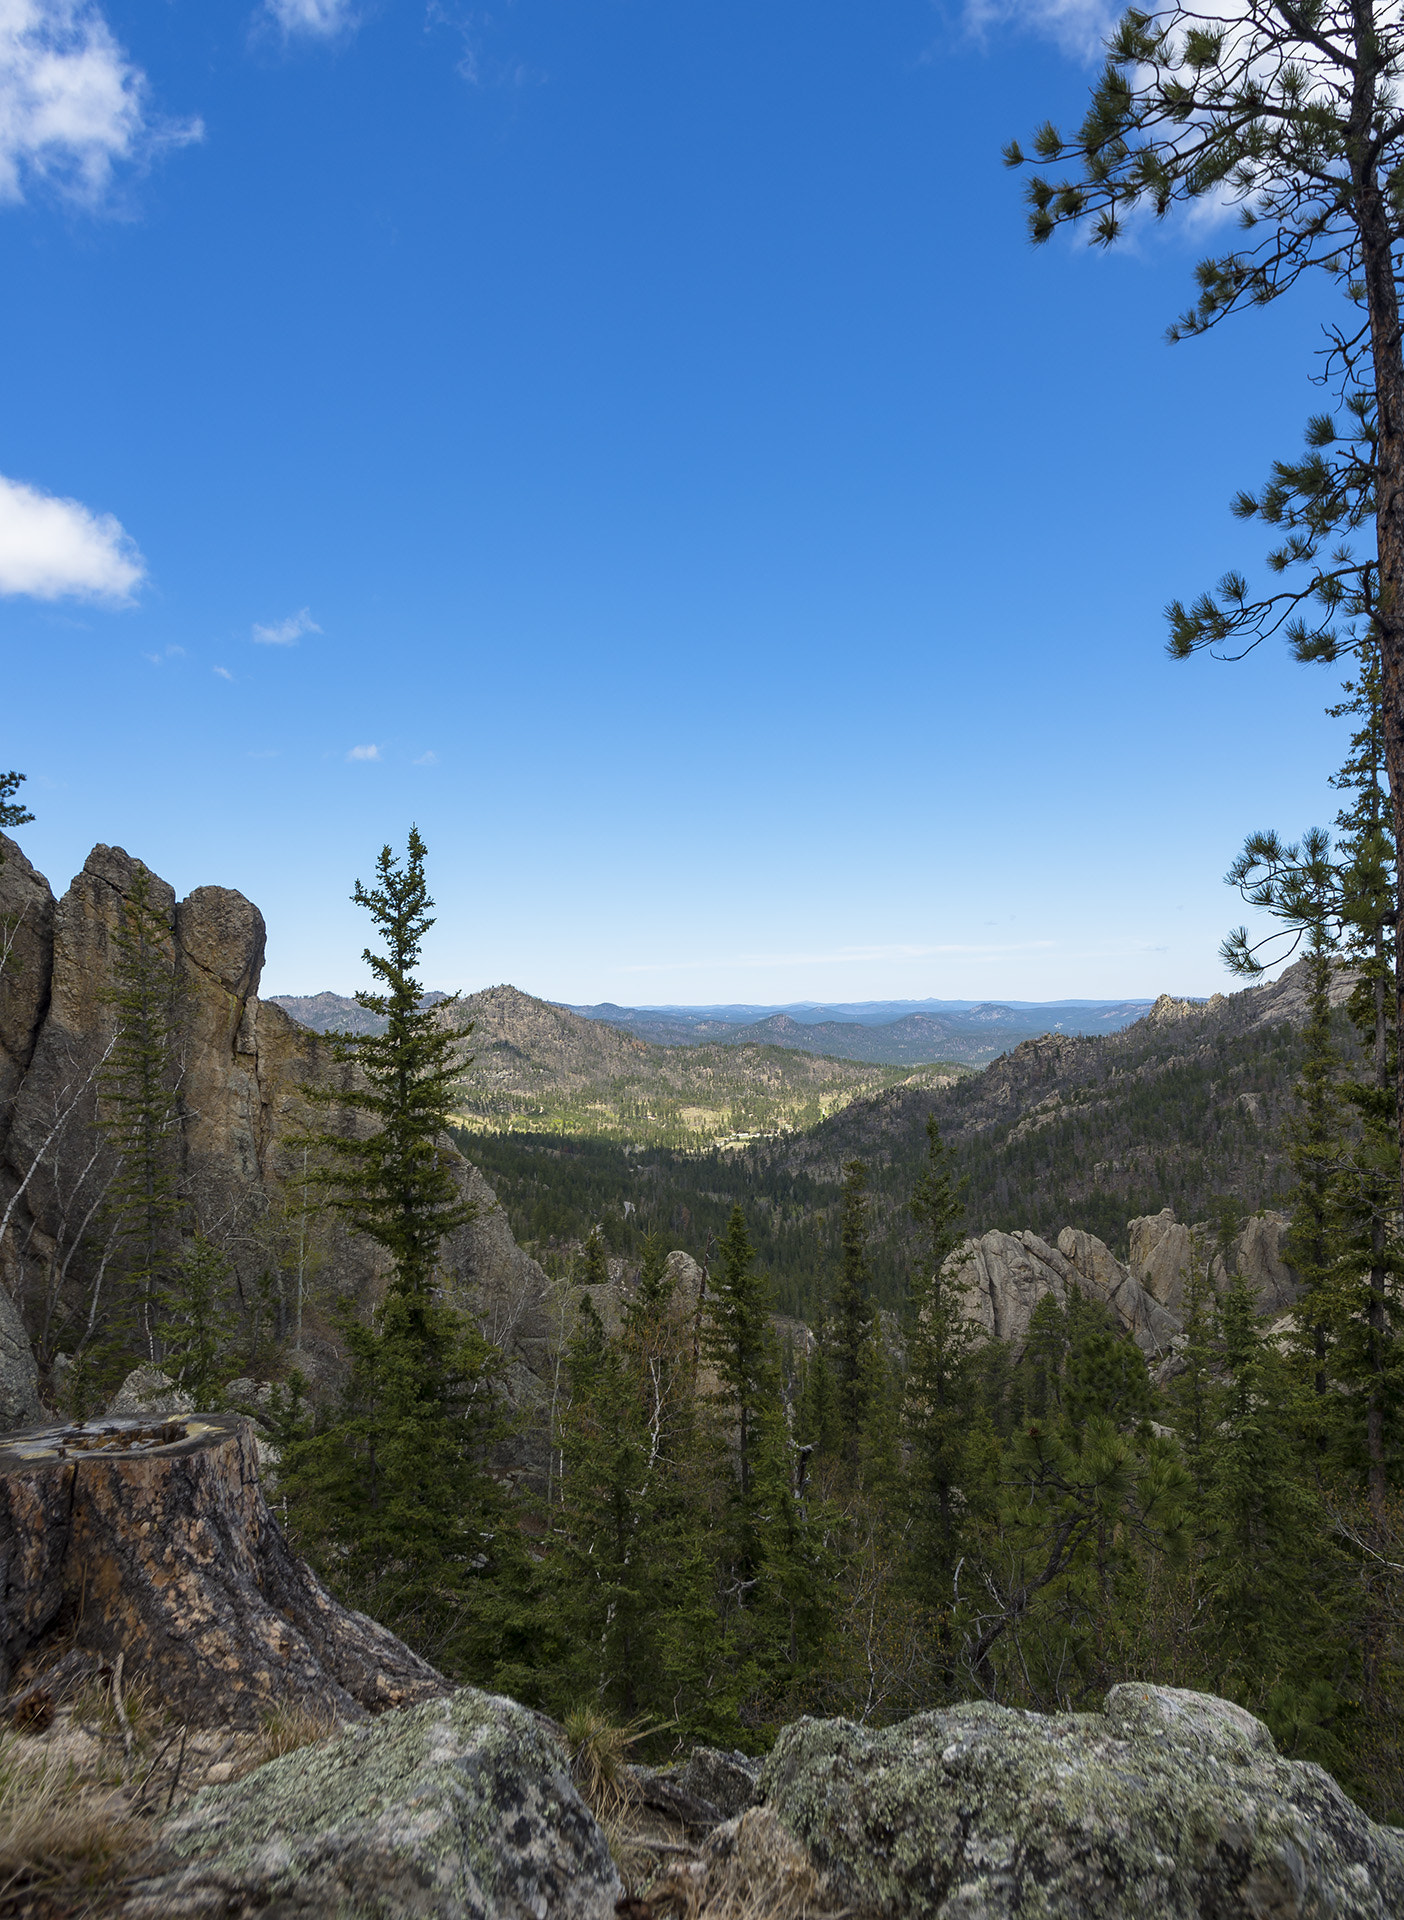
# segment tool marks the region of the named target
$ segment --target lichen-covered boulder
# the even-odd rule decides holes
[[[204,1789],[163,1830],[165,1867],[137,1885],[123,1910],[124,1920],[276,1915],[285,1920],[546,1920],[610,1920],[623,1891],[603,1834],[571,1782],[567,1754],[546,1723],[513,1701],[468,1689],[355,1726],[333,1740],[288,1754],[235,1783]]]
[[[979,1702],[921,1714],[888,1730],[868,1731],[844,1721],[800,1720],[782,1731],[760,1783],[782,1824],[801,1842],[833,1891],[863,1911],[936,1920],[1287,1920],[1392,1920],[1404,1913],[1404,1832],[1373,1823],[1320,1768],[1279,1758],[1267,1728],[1243,1710],[1211,1696],[1149,1686],[1121,1685],[1107,1696],[1104,1713],[1039,1715]]]

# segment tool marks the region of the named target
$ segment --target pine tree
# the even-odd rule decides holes
[[[180,1252],[179,1132],[180,1124],[178,1041],[183,985],[176,965],[172,929],[153,900],[151,874],[138,863],[113,936],[113,974],[109,1001],[114,1017],[114,1040],[100,1079],[100,1122],[120,1159],[106,1198],[122,1241],[124,1296],[111,1314],[107,1341],[112,1369],[121,1368],[135,1352],[154,1362],[161,1357],[157,1325]]]
[[[734,1207],[719,1251],[720,1271],[705,1292],[702,1352],[720,1382],[719,1404],[734,1433],[738,1491],[743,1513],[749,1512],[759,1428],[766,1409],[775,1403],[779,1393],[779,1358],[770,1319],[770,1289],[765,1277],[755,1270],[755,1254],[742,1208]],[[752,1558],[753,1549],[747,1546],[744,1557]]]
[[[350,1379],[338,1407],[289,1448],[280,1476],[298,1538],[333,1587],[460,1671],[482,1674],[491,1661],[487,1586],[521,1551],[485,1461],[503,1426],[496,1386],[502,1358],[465,1316],[435,1297],[442,1239],[474,1216],[439,1145],[448,1131],[452,1094],[462,1070],[461,1035],[446,1024],[453,1000],[429,1010],[415,974],[432,904],[424,878],[425,845],[412,827],[403,867],[385,846],[377,863],[378,887],[353,891],[385,941],[385,951],[363,954],[384,991],[357,994],[358,1005],[387,1022],[383,1034],[334,1036],[337,1055],[359,1070],[351,1088],[318,1096],[363,1118],[363,1130],[351,1135],[327,1130],[314,1138],[323,1203],[387,1251],[393,1264],[386,1294],[368,1326],[348,1310],[341,1321],[352,1359]]]
[[[608,1249],[601,1227],[595,1225],[587,1237],[582,1250],[580,1279],[583,1285],[592,1287],[609,1284]]]
[[[425,935],[434,923],[424,872],[426,846],[413,826],[403,867],[386,845],[377,859],[378,886],[369,890],[357,880],[352,899],[368,911],[386,946],[384,954],[365,949],[362,956],[383,990],[356,992],[356,1005],[385,1023],[384,1033],[328,1035],[338,1059],[354,1066],[357,1075],[349,1088],[313,1090],[310,1098],[364,1117],[370,1130],[349,1134],[323,1130],[312,1143],[325,1160],[314,1175],[326,1206],[386,1250],[393,1263],[392,1288],[408,1296],[432,1288],[441,1241],[475,1216],[440,1148],[449,1131],[454,1095],[467,1065],[461,1044],[471,1029],[451,1025],[457,994],[425,1007],[423,985],[414,977]]]
[[[1332,1032],[1329,990],[1335,959],[1318,924],[1308,956],[1308,1019],[1303,1033],[1306,1055],[1297,1088],[1298,1111],[1285,1128],[1288,1156],[1297,1179],[1290,1196],[1291,1221],[1286,1253],[1302,1282],[1303,1297],[1296,1314],[1310,1341],[1316,1394],[1324,1397],[1328,1386],[1327,1349],[1330,1317],[1329,1284],[1337,1252],[1334,1229],[1334,1187],[1340,1154],[1338,1101],[1335,1082],[1339,1063]]]
[[[26,776],[13,770],[0,774],[0,831],[6,831],[21,825],[32,823],[36,816],[14,798],[20,785],[24,783]],[[4,865],[4,854],[0,849],[0,865]]]
[[[1205,1546],[1201,1577],[1207,1603],[1203,1636],[1212,1689],[1266,1714],[1271,1724],[1290,1719],[1301,1729],[1330,1718],[1321,1705],[1330,1686],[1335,1637],[1325,1590],[1331,1559],[1319,1499],[1294,1458],[1293,1435],[1304,1423],[1290,1371],[1261,1335],[1254,1296],[1242,1276],[1235,1275],[1218,1303],[1219,1355],[1223,1378],[1206,1447],[1210,1483],[1203,1514]],[[1301,1703],[1315,1692],[1312,1714],[1303,1716]],[[1308,1757],[1329,1758],[1320,1745]]]
[[[833,1303],[832,1328],[836,1393],[839,1414],[841,1458],[851,1477],[857,1474],[868,1411],[866,1347],[872,1335],[871,1283],[866,1250],[868,1203],[866,1166],[856,1158],[845,1167],[840,1228],[841,1266]]]
[[[964,1208],[952,1171],[952,1157],[933,1114],[927,1120],[928,1160],[911,1202],[911,1211],[921,1235],[920,1263],[913,1288],[903,1415],[909,1459],[910,1554],[914,1578],[920,1591],[944,1604],[947,1586],[960,1554],[965,1518],[970,1508],[971,1442],[977,1419],[978,1379],[974,1359],[976,1329],[966,1310],[970,1288],[950,1259],[959,1244]]]
[[[1364,1463],[1373,1522],[1378,1526],[1385,1517],[1389,1477],[1399,1466],[1400,1352],[1400,1282],[1404,1261],[1398,1235],[1396,1170],[1398,1050],[1397,996],[1392,939],[1396,882],[1393,847],[1387,829],[1391,801],[1384,780],[1383,691],[1378,647],[1368,642],[1359,649],[1356,675],[1343,686],[1347,698],[1329,712],[1358,719],[1347,759],[1331,783],[1352,798],[1339,814],[1344,955],[1358,974],[1347,1008],[1366,1055],[1363,1070],[1347,1075],[1340,1088],[1341,1103],[1357,1122],[1358,1138],[1342,1156],[1336,1184],[1339,1248],[1332,1284],[1336,1299],[1336,1372],[1350,1390],[1350,1406],[1362,1412]]]
[[[232,1374],[225,1356],[239,1320],[232,1267],[228,1258],[198,1231],[185,1245],[157,1302],[161,1317],[155,1326],[164,1370],[203,1407],[213,1404],[213,1394]]]

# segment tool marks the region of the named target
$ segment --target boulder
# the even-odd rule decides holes
[[[1151,1920],[1393,1920],[1404,1911],[1404,1833],[1375,1824],[1320,1768],[1279,1758],[1267,1728],[1242,1709],[1211,1696],[1133,1683],[1112,1689],[1101,1713],[1041,1715],[981,1702],[920,1714],[890,1729],[868,1730],[844,1721],[801,1720],[783,1729],[760,1779],[770,1805],[832,1891],[859,1910],[891,1920]]]
[[[354,1727],[334,1740],[289,1754],[237,1782],[204,1789],[164,1828],[162,1866],[137,1884],[122,1911],[125,1920],[278,1914],[305,1920],[388,1920],[411,1915],[426,1920],[611,1920],[623,1890],[603,1834],[571,1782],[567,1753],[548,1723],[510,1700],[467,1690]]]
[[[196,1408],[193,1398],[184,1392],[160,1369],[152,1365],[142,1365],[130,1370],[105,1410],[108,1418],[161,1417],[192,1414]]]

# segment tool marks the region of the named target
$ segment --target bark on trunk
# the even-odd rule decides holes
[[[259,1488],[251,1424],[234,1416],[162,1420],[115,1419],[0,1436],[0,1693],[7,1691],[16,1665],[28,1655],[75,1644],[110,1660],[123,1653],[128,1677],[149,1677],[165,1706],[190,1725],[254,1728],[272,1710],[299,1707],[352,1719],[448,1691],[448,1682],[382,1626],[338,1604],[289,1547]]]

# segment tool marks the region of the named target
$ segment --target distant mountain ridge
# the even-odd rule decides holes
[[[570,1012],[613,1026],[660,1045],[747,1044],[779,1045],[876,1064],[911,1065],[941,1059],[981,1066],[1022,1041],[1049,1033],[1095,1035],[1119,1031],[1145,1015],[1153,1002],[1147,1001],[1022,1003],[982,1002],[875,1002],[825,1006],[795,1003],[787,1007],[630,1008],[611,1003],[569,1007]]]
[[[473,1030],[465,1050],[472,1055],[457,1110],[465,1125],[489,1131],[529,1130],[687,1147],[816,1125],[852,1099],[907,1083],[932,1088],[960,1077],[960,1067],[923,1058],[915,1066],[804,1048],[795,1038],[808,1031],[794,1023],[757,1036],[728,1027],[726,1044],[661,1045],[635,1033],[501,985],[456,1000],[449,1019]],[[319,1031],[374,1032],[381,1024],[348,997],[326,992],[312,996],[270,996],[294,1019]]]

